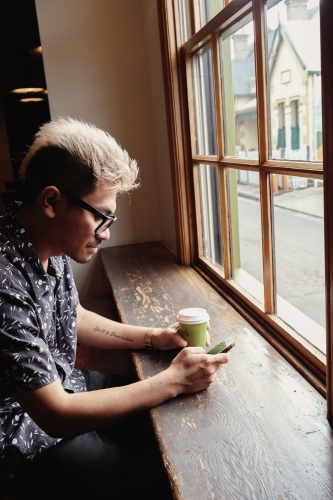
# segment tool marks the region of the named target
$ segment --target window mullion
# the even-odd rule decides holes
[[[230,226],[229,208],[228,197],[228,191],[227,172],[226,168],[219,165],[219,184],[221,205],[220,210],[221,216],[222,230],[223,240],[222,238],[223,252],[223,259],[224,275],[225,279],[232,279],[231,258]]]
[[[333,424],[333,316],[332,312],[333,290],[333,194],[333,174],[331,166],[333,161],[332,135],[333,133],[333,99],[332,95],[333,81],[333,77],[332,64],[327,62],[332,60],[333,48],[333,8],[331,0],[322,0],[320,8],[321,44],[323,49],[321,64],[322,73],[323,123],[323,153],[324,175],[324,212],[325,234],[325,260],[326,296],[326,334],[327,338],[326,359],[327,416],[332,426]]]
[[[267,99],[267,94],[265,46],[264,2],[261,0],[253,0],[254,39],[255,49],[256,81],[257,109],[258,147],[260,187],[261,211],[262,235],[263,274],[264,296],[264,304],[265,312],[270,313],[275,313],[274,267],[273,252],[273,233],[271,193],[270,175],[261,168],[267,160],[268,150],[267,113],[268,112]]]
[[[214,88],[216,119],[217,143],[217,151],[219,160],[223,157],[224,145],[223,120],[223,105],[221,84],[222,80],[221,80],[219,44],[219,37],[217,33],[213,33],[211,37],[212,54],[213,68]],[[227,173],[226,168],[219,166],[219,185],[221,206],[220,208],[222,229],[223,261],[225,279],[231,279],[232,270],[231,269],[230,229],[228,213],[229,212],[227,182]]]
[[[217,145],[218,159],[221,159],[223,156],[224,145],[223,124],[223,107],[221,87],[221,78],[219,48],[219,38],[217,33],[213,33],[211,37],[212,56],[213,68],[214,91],[215,103],[216,123],[217,141]]]
[[[193,78],[192,63],[190,55],[187,54],[185,57],[187,86],[188,107],[189,117],[190,132],[191,144],[191,149],[192,157],[195,156],[196,152],[197,133],[195,124],[196,122],[194,98],[195,89],[193,83]]]
[[[270,176],[271,175],[262,170],[259,172],[260,186],[261,214],[262,236],[263,275],[264,295],[264,304],[265,312],[269,314],[274,314],[275,310],[275,288],[273,252],[273,239],[272,216],[271,191]]]
[[[267,118],[268,114],[267,91],[267,74],[265,48],[265,31],[264,8],[264,4],[263,0],[253,0],[254,41],[255,51],[256,81],[257,109],[258,148],[259,164],[262,167],[268,159],[268,133],[267,126],[268,122]]]
[[[191,12],[191,16],[194,30],[193,32],[195,33],[199,31],[201,27],[200,18],[200,11],[199,0],[192,0],[190,3]]]

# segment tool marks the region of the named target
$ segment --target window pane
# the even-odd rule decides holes
[[[269,74],[268,79],[270,116],[269,120],[270,158],[277,159],[308,161],[322,161],[322,125],[320,43],[319,0],[279,2],[268,1],[266,47],[268,60]],[[272,3],[276,4],[270,8]]]
[[[257,112],[256,93],[256,79],[254,53],[252,13],[221,35],[220,42],[222,85],[223,100],[224,104],[225,156],[258,158]]]
[[[189,3],[190,0],[179,0],[179,11],[180,23],[181,35],[182,43],[185,43],[192,35],[191,23],[191,19]]]
[[[272,184],[274,195],[274,216],[276,272],[277,315],[325,353],[325,292],[323,194],[322,182],[315,179],[288,176],[272,175]]]
[[[223,0],[199,0],[200,20],[200,27],[202,27],[210,20],[219,12],[222,10],[223,6]]]
[[[195,16],[194,12],[198,13],[197,29],[200,29],[218,13],[223,9],[223,3],[230,3],[226,0],[178,0],[181,32],[182,43],[184,43],[193,35],[195,31],[192,25],[194,20],[190,18]]]
[[[216,140],[216,128],[214,102],[213,75],[212,74],[212,57],[210,44],[207,44],[204,48],[197,52],[192,57],[193,83],[195,115],[196,135],[196,144],[195,149],[197,154],[206,155],[217,155]]]
[[[235,280],[248,292],[263,304],[262,251],[261,224],[260,202],[259,173],[250,171],[229,169],[229,188],[231,231],[233,267],[234,271],[233,275]]]
[[[210,261],[215,265],[223,266],[222,249],[222,230],[221,225],[220,202],[218,171],[217,167],[205,165],[199,165],[199,172],[200,200],[202,235],[202,247],[198,252]]]

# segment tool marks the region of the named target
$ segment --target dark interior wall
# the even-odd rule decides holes
[[[1,163],[0,188],[1,193],[6,192],[5,181],[18,180],[18,168],[23,155],[41,124],[50,119],[50,114],[47,94],[45,92],[33,95],[29,93],[23,94],[13,94],[12,90],[19,87],[39,87],[46,90],[46,85],[42,54],[32,50],[40,46],[40,39],[35,4],[35,0],[1,0],[0,7],[1,69],[0,74],[1,114],[3,118],[3,125],[0,129],[0,159]],[[37,101],[22,102],[21,98],[38,97],[43,100]]]
[[[8,139],[8,144],[11,156],[12,176],[13,180],[19,181],[18,170],[24,154],[31,142],[40,125],[50,119],[50,115],[48,103],[46,99],[39,102],[31,102],[24,103],[18,102],[17,98],[10,96],[4,96],[2,102]]]

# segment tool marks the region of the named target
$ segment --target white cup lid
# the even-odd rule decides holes
[[[206,310],[202,308],[188,308],[180,310],[177,316],[177,320],[178,322],[187,323],[193,323],[204,322],[209,320],[209,316]]]

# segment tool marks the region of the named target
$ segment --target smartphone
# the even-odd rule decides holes
[[[235,343],[232,338],[228,338],[226,339],[215,346],[210,350],[206,353],[208,354],[212,354],[225,353],[227,352],[235,346]]]

